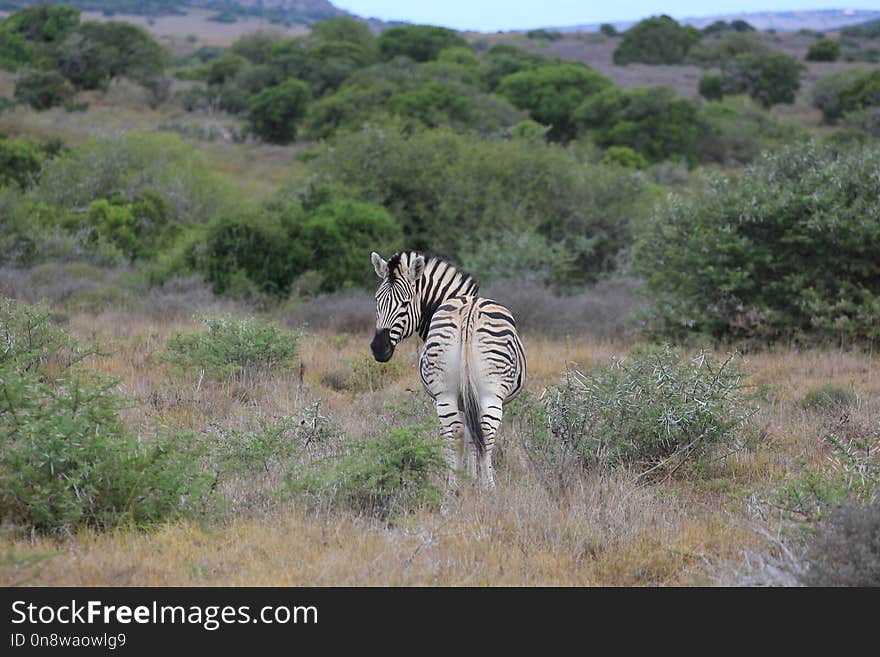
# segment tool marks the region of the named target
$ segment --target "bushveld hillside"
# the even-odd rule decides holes
[[[16,10],[0,23],[0,581],[5,584],[596,585],[876,585],[880,464],[880,265],[875,246],[880,240],[880,37],[870,25],[830,33],[770,34],[739,20],[699,29],[652,16],[624,32],[468,34],[427,26],[394,26],[379,32],[350,17],[319,21],[298,33],[275,28],[218,36],[196,24],[166,38],[152,25],[55,6]],[[496,458],[496,490],[488,494],[470,481],[451,494],[438,420],[417,376],[418,339],[403,344],[387,365],[374,361],[369,350],[375,319],[373,250],[387,257],[403,247],[442,256],[475,275],[483,293],[509,306],[518,322],[530,368],[525,392],[506,407]]]

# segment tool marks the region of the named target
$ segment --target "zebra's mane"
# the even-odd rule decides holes
[[[387,264],[388,270],[388,276],[392,281],[398,274],[401,260],[404,256],[408,256],[407,261],[411,262],[414,257],[420,255],[425,258],[425,274],[431,271],[437,270],[441,264],[446,265],[446,271],[450,271],[459,276],[461,281],[469,281],[474,287],[474,292],[478,291],[479,287],[479,283],[473,275],[465,270],[453,264],[443,257],[437,256],[430,256],[422,252],[415,250],[405,250],[395,254],[389,259]]]

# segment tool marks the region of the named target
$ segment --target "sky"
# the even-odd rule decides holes
[[[636,20],[653,15],[666,14],[678,19],[704,16],[746,12],[785,11],[812,9],[880,9],[880,0],[850,0],[843,2],[831,0],[683,0],[664,2],[657,0],[617,0],[606,3],[574,0],[331,0],[336,6],[363,17],[437,25],[459,30],[494,31]]]

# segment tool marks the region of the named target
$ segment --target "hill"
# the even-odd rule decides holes
[[[701,29],[717,21],[745,20],[758,30],[774,30],[782,32],[803,30],[828,31],[880,19],[880,11],[870,10],[852,10],[831,9],[827,10],[813,10],[778,12],[773,11],[678,18],[679,22],[686,23]],[[566,32],[597,31],[600,24],[583,24],[572,26],[564,26],[553,28]],[[620,31],[627,29],[638,21],[620,21],[612,24]]]
[[[295,23],[308,24],[348,14],[326,0],[66,0],[62,3],[87,11],[100,12],[106,15],[122,14],[148,16],[181,15],[192,9],[207,9],[215,12],[213,20],[221,22],[234,22],[240,18],[254,17],[287,24]],[[12,11],[35,4],[46,4],[43,0],[36,2],[32,0],[0,0],[0,11]],[[47,4],[62,4],[53,1]]]

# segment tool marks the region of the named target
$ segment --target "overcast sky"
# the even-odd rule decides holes
[[[880,9],[880,0],[852,0],[845,2],[830,0],[684,0],[662,2],[658,0],[618,0],[606,3],[576,0],[332,0],[335,5],[365,18],[373,17],[385,20],[396,20],[444,26],[460,30],[492,31],[634,20],[664,13],[679,19],[683,18],[744,12],[783,11],[810,9]]]

